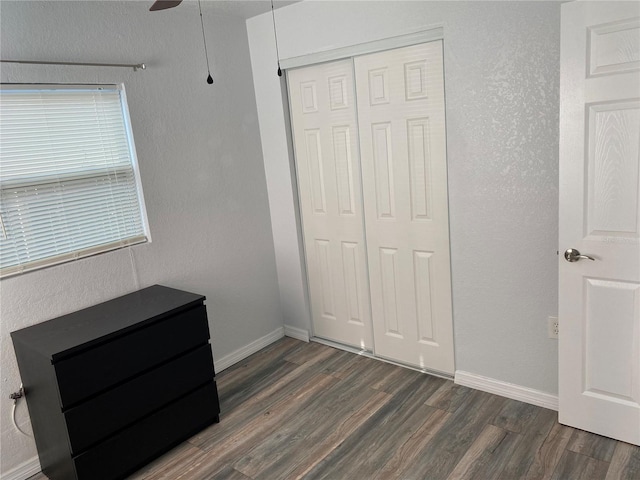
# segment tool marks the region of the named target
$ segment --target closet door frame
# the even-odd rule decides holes
[[[294,196],[298,234],[298,240],[302,253],[303,277],[306,308],[311,322],[309,333],[310,339],[333,346],[338,346],[343,349],[356,352],[408,368],[446,378],[453,379],[453,374],[449,374],[427,368],[421,368],[388,359],[376,356],[374,342],[373,351],[355,349],[343,344],[338,344],[315,336],[311,302],[307,260],[307,247],[304,240],[302,210],[300,199],[298,172],[295,155],[293,127],[288,78],[287,70],[340,60],[351,59],[354,76],[354,96],[355,94],[355,65],[353,59],[358,56],[441,40],[444,47],[444,24],[434,24],[427,27],[401,35],[349,46],[314,53],[296,57],[280,59],[280,66],[285,72],[283,98],[287,103],[285,109],[288,114],[287,120],[288,140],[290,152],[290,164],[293,177]],[[369,275],[366,281],[370,282]],[[373,335],[373,324],[371,328]],[[453,346],[455,350],[455,339]]]
[[[443,24],[434,24],[423,29],[408,32],[402,35],[377,40],[340,48],[332,49],[295,57],[280,59],[280,65],[283,70],[307,66],[369,54],[439,40],[444,40],[444,29]]]

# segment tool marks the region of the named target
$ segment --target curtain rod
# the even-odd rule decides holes
[[[46,65],[60,65],[83,66],[111,67],[118,67],[131,68],[136,72],[138,69],[145,70],[147,66],[143,63],[135,64],[118,64],[96,63],[67,62],[45,61],[36,61],[14,60],[0,60],[1,63],[35,64]]]

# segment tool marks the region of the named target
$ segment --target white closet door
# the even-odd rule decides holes
[[[358,121],[360,138],[366,233],[376,355],[418,367],[453,374],[454,368],[449,239],[442,41],[371,54],[355,58]]]
[[[361,180],[351,59],[288,71],[289,90],[297,171],[314,332],[314,336],[369,350],[373,348],[362,212]]]

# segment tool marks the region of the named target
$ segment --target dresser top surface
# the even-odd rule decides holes
[[[91,345],[141,327],[159,318],[201,303],[205,300],[204,296],[159,285],[154,285],[114,299],[10,333],[15,344],[17,342],[57,361]]]

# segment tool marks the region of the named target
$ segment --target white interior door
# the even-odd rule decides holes
[[[418,367],[453,374],[454,368],[449,239],[443,64],[442,40],[429,43],[371,54],[355,58],[358,121],[360,138],[367,247],[376,355]]]
[[[640,133],[640,2],[573,2],[562,5],[560,149],[560,176],[559,399],[559,422],[640,446],[640,174],[639,155]],[[575,257],[571,263],[564,258],[566,249],[574,249],[594,259]]]
[[[363,221],[360,165],[354,95],[352,63],[349,59],[287,71],[299,191],[314,333],[318,337],[369,350],[373,348]]]

